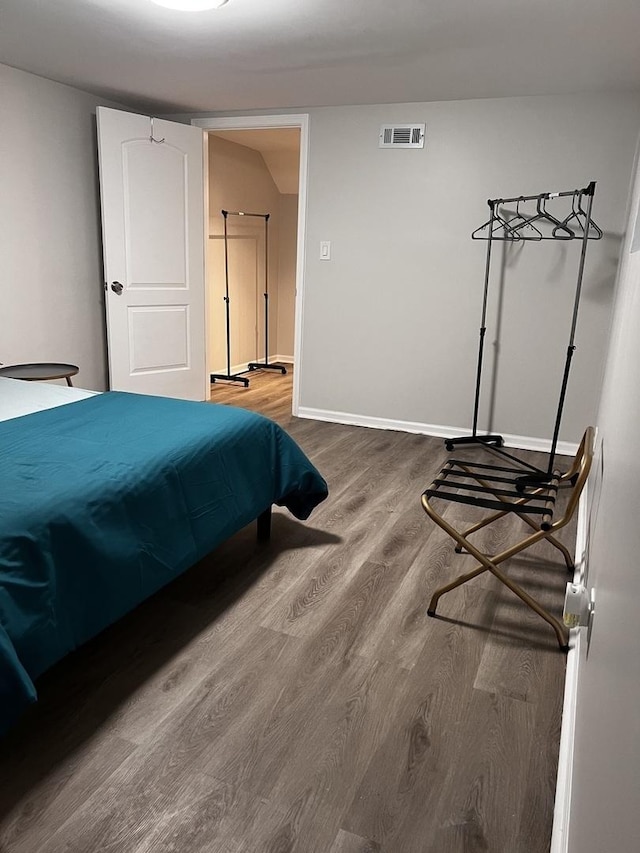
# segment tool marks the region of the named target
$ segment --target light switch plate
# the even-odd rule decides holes
[[[320,260],[331,260],[331,241],[320,241]]]

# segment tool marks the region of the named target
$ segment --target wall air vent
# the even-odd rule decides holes
[[[425,136],[425,124],[406,124],[402,125],[382,125],[380,130],[379,143],[379,148],[423,148]]]

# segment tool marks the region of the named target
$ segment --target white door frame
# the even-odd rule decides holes
[[[300,151],[297,240],[294,350],[294,370],[292,414],[297,415],[299,410],[300,384],[302,372],[301,356],[302,350],[302,334],[304,287],[308,169],[309,121],[309,114],[260,115],[227,117],[216,117],[192,119],[191,124],[205,130],[233,130],[299,127],[300,131]],[[209,363],[209,347],[207,334],[207,363]]]

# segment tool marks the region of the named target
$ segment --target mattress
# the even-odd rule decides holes
[[[77,401],[94,395],[99,392],[90,391],[78,388],[51,384],[44,382],[32,382],[0,377],[0,421],[14,418]]]

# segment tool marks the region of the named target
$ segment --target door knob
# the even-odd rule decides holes
[[[111,287],[112,291],[116,293],[117,295],[121,295],[124,289],[123,285],[119,282],[117,281],[113,281],[111,285]]]

